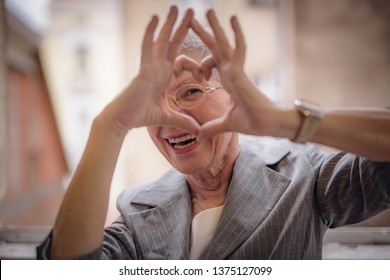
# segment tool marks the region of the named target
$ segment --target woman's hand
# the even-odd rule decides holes
[[[102,114],[108,114],[117,126],[122,130],[126,131],[132,128],[137,127],[153,125],[165,125],[174,126],[183,129],[192,133],[197,133],[199,129],[199,125],[193,118],[170,109],[164,96],[165,92],[175,75],[173,64],[180,51],[182,42],[186,35],[193,17],[193,11],[188,9],[182,22],[171,38],[173,27],[177,19],[178,11],[176,7],[172,7],[156,41],[153,41],[153,35],[157,26],[158,18],[154,15],[147,28],[143,40],[140,70],[138,75],[124,91],[108,105]]]
[[[225,115],[220,118],[212,120],[202,125],[198,138],[205,138],[226,131],[234,131],[254,135],[273,135],[272,128],[273,116],[278,110],[275,105],[252,84],[244,72],[244,65],[246,48],[245,46],[244,37],[236,17],[232,17],[231,24],[235,34],[235,49],[231,47],[222,28],[218,22],[215,14],[212,10],[207,13],[207,18],[215,36],[213,36],[203,29],[203,27],[193,18],[191,25],[194,31],[202,40],[212,52],[213,55],[203,60],[201,67],[201,73],[209,80],[212,68],[216,68],[219,72],[223,88],[231,95],[231,106]]]

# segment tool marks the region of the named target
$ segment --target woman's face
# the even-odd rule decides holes
[[[150,136],[155,145],[175,169],[185,174],[198,174],[210,170],[215,167],[223,166],[224,160],[231,153],[237,153],[237,135],[231,132],[216,135],[210,138],[200,141],[188,132],[177,128],[165,126],[149,126],[148,131]],[[178,78],[166,93],[170,105],[172,109],[184,114],[188,115],[193,118],[201,125],[209,121],[222,116],[226,113],[230,105],[230,96],[222,87],[211,93],[206,93],[202,104],[192,109],[184,109],[177,106],[169,95],[173,95],[178,88],[188,84],[198,84],[208,87],[216,87],[220,86],[219,82],[212,78],[208,81],[199,82],[194,79],[191,73],[185,72]]]

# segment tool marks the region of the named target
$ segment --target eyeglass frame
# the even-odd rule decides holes
[[[178,102],[179,98],[177,98],[177,94],[182,88],[190,86],[195,86],[201,89],[202,89],[203,92],[200,94],[204,94],[211,93],[217,90],[223,88],[220,86],[214,87],[204,86],[200,84],[191,83],[180,86],[178,89],[176,89],[173,95],[169,95],[174,101],[177,106],[183,109],[190,110],[188,109],[193,109],[199,106],[203,103],[203,100],[198,104],[192,107],[184,107]]]

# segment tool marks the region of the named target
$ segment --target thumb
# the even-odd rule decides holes
[[[172,111],[168,119],[168,123],[166,125],[172,126],[183,130],[191,133],[192,134],[197,135],[199,132],[201,127],[200,126],[198,122],[193,118],[187,115],[178,112]]]
[[[210,56],[206,56],[203,60],[202,58],[200,69],[201,73],[205,74],[204,75],[206,80],[209,80],[212,74],[212,69],[217,67],[217,64],[215,59],[212,55],[208,55]]]
[[[218,118],[205,123],[200,127],[200,130],[198,135],[197,138],[199,141],[203,140],[218,134],[225,132],[230,131],[227,119],[224,115],[223,117]]]
[[[173,66],[174,72],[176,77],[178,77],[185,71],[191,72],[193,76],[197,81],[201,81],[203,79],[203,75],[201,74],[200,65],[197,61],[187,56],[182,54],[177,57],[174,62]]]

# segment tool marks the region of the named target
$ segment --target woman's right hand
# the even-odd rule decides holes
[[[103,114],[109,117],[118,128],[126,132],[131,128],[154,125],[165,125],[174,126],[192,133],[197,133],[200,127],[198,123],[192,118],[186,115],[173,110],[169,107],[164,94],[175,76],[174,65],[175,60],[181,49],[181,44],[187,34],[194,14],[192,10],[187,10],[182,22],[170,40],[173,31],[173,27],[177,19],[178,13],[177,7],[173,6],[170,10],[166,21],[162,28],[156,42],[152,39],[157,26],[158,20],[157,16],[154,16],[148,25],[143,40],[140,70],[137,76],[133,80],[104,110]]]

